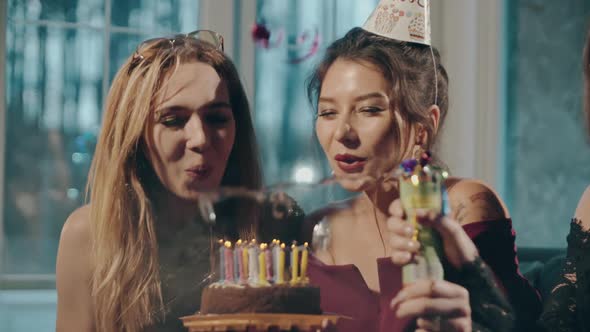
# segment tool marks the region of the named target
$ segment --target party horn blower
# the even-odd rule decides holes
[[[418,223],[417,214],[421,212],[426,214],[432,212],[439,214],[443,211],[443,196],[444,186],[443,182],[449,173],[431,165],[431,155],[425,151],[418,160],[412,159],[404,161],[401,166],[402,170],[399,180],[400,198],[409,222],[414,226],[415,230],[413,240],[420,242],[420,251],[414,255],[413,260],[402,268],[402,283],[407,284],[422,279],[442,280],[445,276],[441,260],[443,254],[440,237],[436,230]]]

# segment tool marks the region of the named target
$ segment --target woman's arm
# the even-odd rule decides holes
[[[395,296],[391,302],[391,307],[396,313],[396,317],[403,318],[416,319],[417,331],[437,331],[460,332],[472,332],[473,326],[471,317],[472,313],[469,301],[469,292],[464,288],[456,284],[443,280],[430,280],[422,279],[407,285]]]
[[[557,284],[552,290],[545,304],[544,309],[539,321],[541,327],[548,331],[566,331],[583,330],[588,327],[590,318],[586,316],[589,306],[586,294],[590,285],[586,285],[589,281],[585,275],[584,270],[588,271],[590,264],[590,256],[588,252],[590,236],[590,185],[580,199],[570,226],[570,232],[567,238],[568,242],[567,257]]]
[[[444,331],[510,331],[515,321],[512,309],[493,280],[492,274],[480,258],[474,244],[456,220],[447,216],[419,215],[419,223],[436,229],[441,236],[445,253],[445,257],[455,270],[456,283],[445,281],[440,282],[440,293],[435,292],[437,285],[431,281],[420,281],[405,287],[391,304],[399,317],[420,317],[417,322],[419,328],[429,331],[434,323],[441,323]],[[407,223],[400,201],[396,199],[390,207],[391,216],[388,220],[389,240],[393,252],[392,259],[394,263],[401,265],[408,263],[414,253],[419,250],[420,244],[412,240],[413,227]],[[442,321],[434,322],[428,319],[433,313],[442,317]],[[406,293],[413,292],[417,294],[411,300]],[[431,289],[427,289],[430,282]]]
[[[455,218],[463,227],[476,246],[481,257],[491,269],[497,282],[504,291],[516,313],[518,329],[530,330],[542,309],[541,299],[538,293],[522,275],[519,270],[515,241],[516,234],[513,229],[509,214],[504,204],[497,194],[488,186],[480,181],[468,179],[460,179],[451,184],[449,191],[450,200]]]
[[[466,179],[450,178],[447,182],[449,197],[452,209],[452,217],[462,225],[483,221],[504,220],[510,217],[506,206],[493,189],[484,183],[476,180]]]
[[[94,331],[90,279],[91,281],[91,249],[90,222],[88,217],[89,207],[85,206],[73,212],[64,224],[61,234],[58,252],[56,270],[56,282],[58,297],[56,331],[60,332],[75,331]]]

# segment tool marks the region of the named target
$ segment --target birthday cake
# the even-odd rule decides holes
[[[258,245],[255,241],[245,242],[239,241],[234,244],[228,241],[221,241],[218,253],[218,270],[219,280],[204,289],[201,298],[201,314],[271,313],[296,314],[321,314],[319,288],[310,286],[306,275],[308,255],[308,244],[298,246],[294,243],[289,249],[278,241],[274,241],[269,245],[263,243]]]

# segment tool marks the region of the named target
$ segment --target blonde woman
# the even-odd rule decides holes
[[[211,31],[197,31],[171,38],[157,38],[142,43],[117,73],[107,98],[102,127],[89,178],[89,204],[73,212],[66,221],[62,231],[57,261],[58,331],[117,331],[176,330],[181,326],[178,317],[195,312],[198,308],[202,280],[209,272],[210,233],[198,214],[199,191],[217,189],[220,185],[241,186],[256,190],[260,185],[260,175],[254,134],[247,100],[234,65],[222,51],[223,43],[221,36]],[[241,217],[218,225],[214,230],[220,236],[235,238],[252,232],[255,226],[251,219]],[[240,209],[227,209],[238,213]]]

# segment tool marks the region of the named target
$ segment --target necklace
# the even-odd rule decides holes
[[[385,245],[384,240],[380,226],[378,221],[376,208],[375,205],[372,205],[374,218],[375,223],[380,237],[381,243],[383,247],[383,256],[384,258],[387,254]]]

